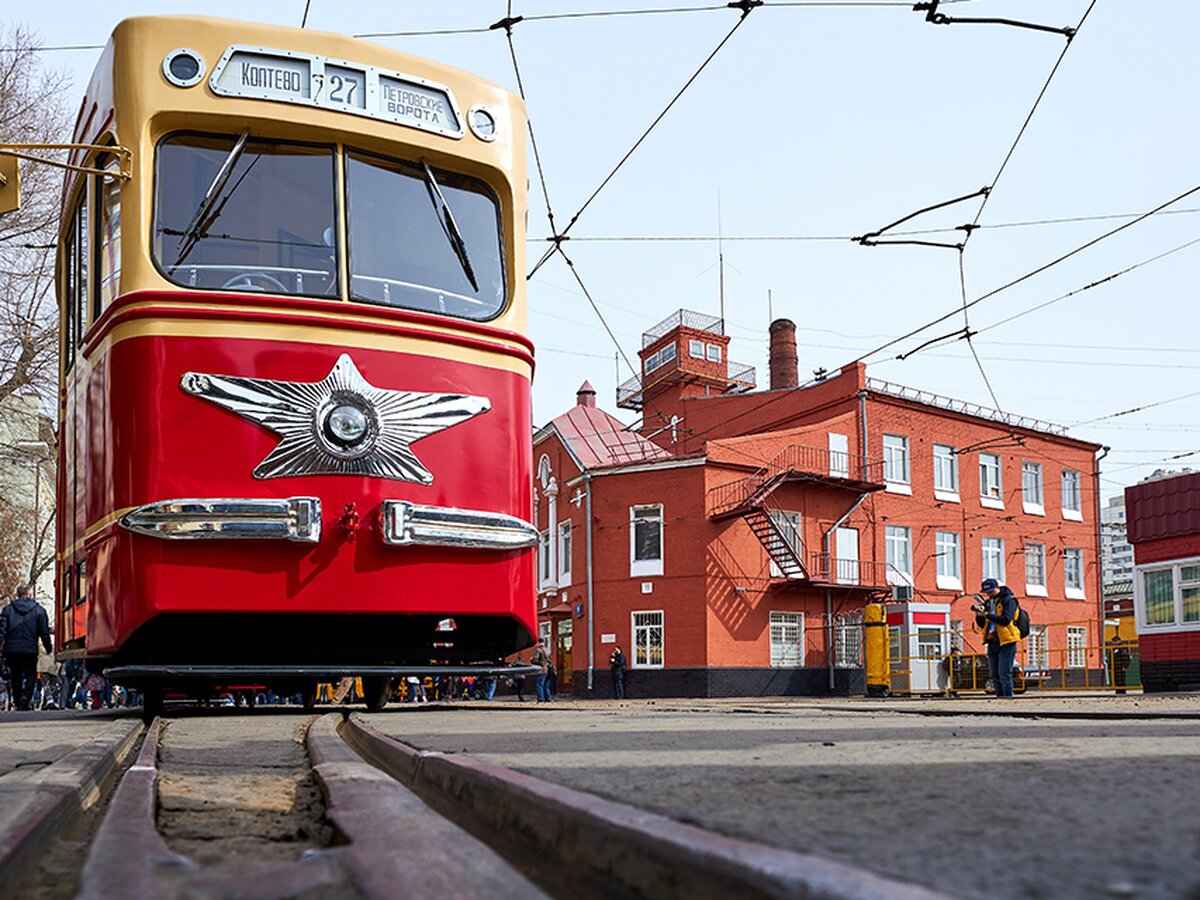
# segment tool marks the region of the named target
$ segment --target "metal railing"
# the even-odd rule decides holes
[[[993,693],[986,651],[979,644],[979,633],[921,627],[916,632],[919,650],[916,655],[904,653],[903,648],[910,646],[914,633],[889,626],[888,668],[891,693],[901,694],[945,694],[954,695]],[[1035,650],[1028,638],[1022,640],[1015,660],[1013,674],[1014,692],[1041,691],[1114,691],[1118,693],[1141,690],[1139,645],[1137,641],[1123,641],[1118,644],[1099,644],[1087,641],[1078,645]],[[1090,633],[1100,634],[1098,619],[1051,623],[1041,626],[1057,633],[1069,626],[1087,626]]]
[[[848,586],[859,586],[879,588],[887,585],[887,565],[883,562],[853,558],[837,557],[832,554],[821,551],[810,551],[808,555],[809,561],[808,570],[812,580],[822,582]]]
[[[1062,436],[1068,432],[1066,427],[1035,418],[1015,415],[999,410],[925,391],[869,377],[866,383],[868,390],[992,421],[1015,427]]]
[[[749,504],[758,492],[774,479],[794,474],[800,476],[808,475],[826,479],[842,479],[882,484],[883,472],[883,460],[864,460],[849,453],[801,445],[789,445],[750,477],[709,489],[707,497],[708,515],[718,515]]]
[[[649,346],[675,328],[684,327],[695,330],[721,335],[725,335],[723,318],[685,309],[680,309],[642,334],[642,345],[643,349]]]
[[[640,408],[643,401],[643,392],[678,372],[713,381],[725,381],[724,393],[744,393],[753,390],[757,384],[756,367],[732,361],[728,361],[725,376],[716,375],[711,372],[697,372],[679,363],[678,358],[673,358],[665,364],[656,368],[650,373],[635,375],[620,384],[617,388],[616,399],[618,407],[627,408],[627,404],[634,408]]]

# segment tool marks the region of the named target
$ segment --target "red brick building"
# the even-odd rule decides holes
[[[595,394],[585,382],[576,406],[537,431],[534,441],[537,525],[544,532],[538,574],[543,635],[552,636],[562,688],[587,696],[610,696],[608,658],[618,644],[631,662],[628,680],[633,696],[696,696],[845,693],[862,691],[860,615],[866,601],[881,596],[950,605],[949,624],[956,631],[973,618],[962,595],[991,575],[1012,586],[1037,626],[1027,645],[1028,665],[1047,667],[1049,654],[1059,649],[1072,667],[1098,665],[1100,592],[1095,445],[1070,438],[1057,426],[870,379],[861,363],[798,387],[793,323],[772,323],[771,389],[756,392],[754,370],[728,361],[729,342],[718,320],[682,310],[643,336],[641,375],[618,388],[618,404],[643,412],[640,435],[595,406]],[[943,633],[923,653],[943,655],[959,639]],[[968,623],[965,649],[974,648]]]
[[[1200,689],[1200,472],[1142,482],[1125,490],[1128,538],[1134,547],[1134,605],[1141,657],[1141,681],[1146,691]]]

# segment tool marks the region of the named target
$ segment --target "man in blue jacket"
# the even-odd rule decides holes
[[[47,613],[32,597],[32,584],[25,584],[18,589],[16,598],[0,611],[0,646],[10,673],[11,692],[17,708],[21,710],[29,710],[36,681],[38,652],[36,643],[40,639],[47,653],[52,653]]]
[[[1020,606],[1011,590],[993,578],[988,578],[981,583],[980,603],[972,608],[976,611],[976,624],[982,629],[988,657],[989,671],[995,687],[996,697],[1014,697],[1012,671],[1020,638],[1020,632],[1015,621]]]

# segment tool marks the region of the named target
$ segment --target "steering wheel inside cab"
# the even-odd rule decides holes
[[[292,293],[280,280],[269,273],[261,271],[247,271],[235,275],[222,284],[221,289],[226,290],[288,294]]]

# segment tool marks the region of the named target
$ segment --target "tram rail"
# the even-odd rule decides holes
[[[0,896],[20,896],[36,873],[38,851],[85,809],[100,803],[105,788],[120,776],[90,842],[78,885],[80,898],[207,896],[272,897],[308,894],[373,897],[660,897],[735,896],[751,898],[846,897],[932,898],[944,895],[823,858],[733,838],[459,754],[421,751],[380,733],[356,715],[337,712],[310,719],[303,738],[308,764],[325,798],[324,818],[334,832],[329,845],[297,851],[298,859],[211,864],[182,853],[163,836],[161,792],[164,769],[172,765],[161,718],[147,726],[124,719],[37,773],[37,785],[60,785],[61,804],[25,805],[26,814],[0,818]],[[0,777],[0,793],[7,797],[30,776],[19,771]],[[248,718],[204,719],[207,728],[223,721],[246,724]],[[136,758],[131,749],[144,737]]]

